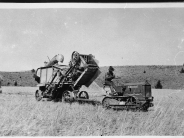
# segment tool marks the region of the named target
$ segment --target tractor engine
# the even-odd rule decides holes
[[[151,90],[151,86],[146,80],[145,82],[135,83],[126,83],[121,86],[117,86],[114,88],[116,92],[114,95],[110,95],[105,97],[102,102],[102,105],[107,108],[120,109],[127,109],[127,110],[131,109],[136,110],[142,110],[147,111],[149,107],[152,107],[153,105],[153,99]],[[107,86],[104,86],[104,90],[106,88]]]

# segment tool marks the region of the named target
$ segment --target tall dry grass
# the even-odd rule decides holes
[[[184,95],[184,91],[164,90],[153,90],[154,102],[155,106],[147,112],[116,111],[112,110],[106,110],[100,106],[95,106],[86,104],[80,105],[77,103],[70,104],[59,102],[55,103],[46,101],[38,102],[34,99],[34,92],[31,92],[36,88],[28,88],[26,92],[25,87],[21,94],[21,88],[7,87],[3,87],[3,92],[0,96],[0,112],[1,110],[0,119],[0,135],[3,136],[91,136],[107,136],[134,135],[175,135],[184,135],[184,101],[183,99]]]

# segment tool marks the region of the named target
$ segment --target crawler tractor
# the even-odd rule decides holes
[[[59,65],[58,63],[61,56],[57,55],[48,63],[43,67],[41,67],[36,70],[36,74],[34,76],[35,80],[40,84],[36,85],[38,86],[38,90],[36,90],[35,97],[37,101],[39,101],[43,98],[56,101],[61,100],[67,102],[69,102],[77,100],[88,100],[89,96],[87,92],[85,91],[80,91],[81,86],[84,85],[87,87],[97,78],[100,73],[98,63],[95,59],[93,55],[87,55],[79,54],[78,52],[74,51],[72,54],[71,59],[69,63],[69,65]]]
[[[108,85],[104,84],[104,89],[108,95],[102,100],[102,105],[106,108],[120,109],[133,110],[140,110],[147,111],[149,107],[152,107],[153,105],[153,99],[151,89],[151,85],[146,81],[147,82],[137,83],[126,83],[121,86],[116,86],[114,89],[115,92],[112,93],[112,91]]]

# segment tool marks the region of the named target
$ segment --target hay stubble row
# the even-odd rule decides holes
[[[77,103],[70,104],[59,102],[55,103],[46,101],[38,102],[34,99],[34,91],[37,89],[34,87],[3,87],[3,92],[0,96],[0,112],[1,110],[0,119],[0,132],[1,136],[70,136],[87,136],[91,135],[96,136],[131,135],[184,135],[184,105],[184,99],[183,101],[184,94],[184,90],[157,90],[153,89],[154,102],[155,106],[150,108],[148,112],[139,112],[106,110],[100,106],[95,106],[87,104],[80,105]],[[99,99],[103,92],[100,88],[99,91],[94,93],[98,88],[95,89],[90,89],[89,91],[90,97]]]

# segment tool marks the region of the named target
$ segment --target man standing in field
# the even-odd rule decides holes
[[[111,80],[115,78],[114,72],[113,74],[114,68],[111,66],[110,66],[107,73],[105,75],[105,85],[106,85],[110,86],[111,92],[111,94],[114,94],[115,93],[115,89],[114,88],[116,87],[113,81]]]

